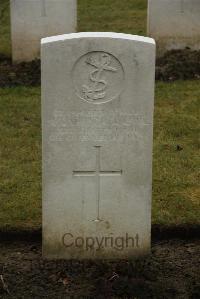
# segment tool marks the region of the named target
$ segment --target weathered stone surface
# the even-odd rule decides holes
[[[12,56],[14,62],[30,61],[40,57],[40,39],[49,36],[74,32],[76,31],[76,18],[77,11],[76,4],[76,0],[10,0],[11,12],[11,24],[12,46]]]
[[[87,258],[129,258],[148,253],[150,248],[152,163],[152,139],[154,95],[155,45],[153,39],[125,34],[107,33],[78,33],[42,39],[42,112],[43,134],[43,244],[44,256],[50,258],[82,259]]]
[[[154,38],[156,41],[158,51],[158,55],[159,55],[168,50],[175,49],[182,49],[186,47],[196,50],[200,49],[200,0],[148,0],[148,35]]]

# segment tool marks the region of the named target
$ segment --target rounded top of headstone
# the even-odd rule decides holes
[[[48,37],[41,39],[41,44],[46,44],[61,41],[76,39],[85,38],[109,38],[114,39],[129,40],[133,41],[146,43],[155,45],[155,40],[151,38],[142,36],[128,34],[111,32],[81,32],[79,33],[73,33],[60,35]]]

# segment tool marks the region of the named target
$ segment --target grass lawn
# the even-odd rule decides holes
[[[21,88],[0,90],[0,125],[1,147],[0,158],[1,162],[0,167],[0,219],[0,228],[9,227],[15,228],[37,227],[41,222],[41,156],[40,158],[41,144],[40,109],[40,88],[31,88],[27,89]]]
[[[147,9],[147,0],[78,0],[78,31],[111,31],[142,35],[146,35]]]
[[[153,184],[153,223],[169,225],[184,224],[200,224],[200,213],[198,181],[198,146],[197,137],[199,128],[198,115],[198,101],[200,97],[199,81],[178,81],[173,83],[157,83],[156,91],[155,114],[154,143]],[[40,115],[40,88],[25,88],[0,89],[0,108],[1,112],[0,116],[1,156],[0,175],[1,179],[0,184],[0,229],[20,229],[37,228],[41,226],[41,138]]]
[[[3,55],[10,56],[11,54],[11,47],[10,28],[10,18],[9,1],[11,0],[0,0],[0,54],[5,54]]]

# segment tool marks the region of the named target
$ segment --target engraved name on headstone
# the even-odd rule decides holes
[[[153,39],[125,34],[109,33],[78,33],[46,38],[42,40],[42,108],[43,152],[43,255],[48,258],[82,259],[121,258],[129,258],[149,253],[150,248],[151,214],[152,149],[154,89],[155,53],[155,44]]]

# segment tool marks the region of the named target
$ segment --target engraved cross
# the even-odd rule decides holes
[[[181,13],[184,13],[184,2],[186,1],[182,0],[181,1]]]
[[[46,4],[45,1],[47,0],[41,0],[41,17],[46,17]]]
[[[100,153],[101,147],[99,146],[95,146],[96,154],[96,170],[92,171],[73,171],[73,175],[77,177],[95,177],[96,191],[96,205],[97,203],[96,209],[97,218],[93,221],[97,222],[101,221],[100,216],[100,177],[105,176],[121,176],[122,174],[122,170],[118,171],[103,171],[101,170],[100,161]]]

